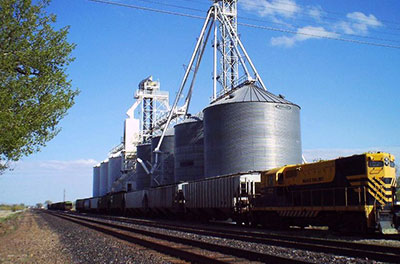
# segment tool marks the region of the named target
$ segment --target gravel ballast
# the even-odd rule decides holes
[[[168,256],[165,256],[152,250],[149,250],[138,245],[134,245],[130,243],[122,241],[113,237],[93,230],[46,213],[41,213],[41,216],[45,222],[47,222],[51,229],[59,235],[60,242],[64,248],[72,257],[74,263],[136,263],[144,263],[148,264],[157,263],[171,263]]]
[[[171,258],[140,246],[125,242],[115,238],[46,213],[43,210],[25,211],[19,221],[17,229],[13,232],[0,237],[0,263],[10,264],[19,263],[38,263],[42,264],[67,263],[105,263],[143,263],[147,264],[158,263],[182,263],[182,261]]]
[[[343,256],[337,256],[329,254],[295,249],[276,246],[273,246],[255,243],[240,241],[232,239],[219,238],[215,237],[183,232],[160,228],[145,226],[141,226],[134,224],[124,222],[102,219],[106,222],[120,224],[149,231],[190,239],[209,242],[214,244],[234,247],[242,249],[271,254],[278,256],[294,259],[305,261],[312,263],[381,263],[367,259],[355,258]]]

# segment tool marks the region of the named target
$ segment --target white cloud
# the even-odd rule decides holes
[[[361,12],[355,12],[351,13],[348,13],[346,17],[358,23],[368,25],[366,26],[377,27],[382,26],[382,24],[375,16],[371,14],[368,16],[364,14]]]
[[[25,174],[28,176],[32,173],[55,174],[60,175],[64,175],[65,173],[78,172],[84,171],[91,170],[92,167],[98,163],[98,161],[91,159],[81,159],[77,160],[56,160],[34,161],[20,161],[12,165],[12,174]]]
[[[342,34],[368,35],[370,28],[376,28],[384,25],[372,14],[367,15],[358,11],[348,13],[345,18],[337,22],[324,21],[324,16],[326,13],[320,5],[309,5],[304,8],[297,4],[295,0],[243,0],[239,2],[243,9],[257,14],[262,17],[266,17],[270,20],[290,28],[294,28],[290,23],[299,18],[306,17],[314,19],[319,24],[323,24],[324,26],[305,25],[297,30],[297,34],[293,36],[288,36],[272,37],[270,43],[274,46],[281,46],[290,47],[294,46],[297,42],[301,42],[310,39],[314,39],[328,37],[338,37]]]
[[[42,168],[49,169],[63,170],[67,169],[76,168],[81,168],[92,167],[99,162],[93,159],[81,159],[79,160],[65,161],[55,160],[43,161],[38,163],[38,166]]]
[[[318,21],[320,21],[322,16],[324,15],[324,12],[321,6],[309,6],[307,11],[308,15]]]
[[[276,17],[290,18],[294,17],[296,13],[300,12],[301,8],[298,6],[294,0],[243,0],[239,2],[244,9],[248,11],[256,11],[260,16],[264,17],[269,16],[274,20],[278,18]]]
[[[78,198],[89,197],[92,193],[92,178],[93,168],[98,162],[93,159],[79,159],[75,160],[70,160],[20,161],[12,165],[15,169],[6,172],[0,176],[0,184],[1,188],[0,195],[0,201],[8,203],[18,203],[33,204],[47,200],[56,201],[62,201],[64,190],[66,191],[66,199],[73,201]]]
[[[364,35],[368,34],[369,27],[370,28],[374,28],[379,27],[383,25],[375,16],[371,14],[369,15],[368,16],[361,12],[351,12],[353,13],[349,13],[345,16],[349,19],[346,21],[341,21],[336,24],[335,27],[340,30],[347,34],[359,34]]]
[[[280,46],[291,47],[297,42],[306,41],[304,40],[315,38],[332,37],[336,37],[339,35],[335,33],[327,31],[327,30],[322,27],[307,26],[298,29],[297,34],[291,37],[284,36],[271,38],[271,44],[274,46]]]

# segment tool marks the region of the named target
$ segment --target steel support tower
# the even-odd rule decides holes
[[[231,90],[235,89],[246,83],[257,83],[262,88],[267,90],[255,67],[247,53],[239,37],[237,29],[237,0],[214,0],[212,5],[208,11],[194,50],[175,99],[167,118],[163,119],[164,128],[162,134],[155,152],[159,152],[166,131],[172,120],[183,114],[187,114],[195,81],[201,61],[211,33],[213,31],[213,38],[212,42],[213,52],[213,91],[211,99],[211,103],[228,96]],[[178,108],[178,104],[184,90],[188,85],[188,89],[184,104]]]
[[[222,0],[215,3],[219,3],[221,13],[227,18],[227,22],[232,26],[227,28],[222,22],[219,26],[219,30],[221,35],[219,42],[215,38],[214,40],[213,47],[217,47],[221,55],[220,59],[221,67],[221,71],[219,74],[220,78],[218,78],[224,92],[234,88],[237,84],[239,76],[238,61],[238,56],[235,52],[235,48],[237,45],[237,39],[230,39],[229,35],[237,35],[237,0]],[[217,23],[214,23],[214,33],[217,29]],[[217,18],[215,16],[213,21],[215,22]],[[214,17],[216,14],[216,12],[214,12]]]
[[[152,75],[139,83],[139,89],[135,92],[136,105],[141,104],[141,115],[140,119],[141,121],[141,125],[140,138],[142,142],[148,141],[157,131],[156,121],[161,119],[170,110],[169,103],[169,96],[167,92],[160,91],[160,83],[152,80]]]

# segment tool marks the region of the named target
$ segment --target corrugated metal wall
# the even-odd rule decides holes
[[[204,144],[203,121],[198,119],[198,120],[192,118],[182,123],[175,126],[175,164],[174,168],[175,176],[175,182],[182,182],[195,180],[204,178]]]
[[[204,109],[204,126],[205,176],[210,177],[214,176],[265,170],[289,164],[302,163],[302,157],[300,127],[300,107],[272,94],[254,87],[244,87],[231,95],[230,99],[210,106]]]

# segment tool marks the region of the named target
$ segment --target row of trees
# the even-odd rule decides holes
[[[14,212],[18,210],[22,210],[26,208],[25,204],[21,203],[22,204],[16,204],[10,205],[4,204],[0,204],[0,210],[10,210]]]
[[[18,210],[22,210],[28,207],[28,206],[23,203],[19,203],[21,204],[11,204],[13,205],[5,204],[0,204],[0,210],[9,210],[13,211],[13,212]],[[42,208],[43,206],[47,207],[47,205],[53,203],[49,200],[47,200],[43,203],[36,203],[35,207],[38,208]]]

